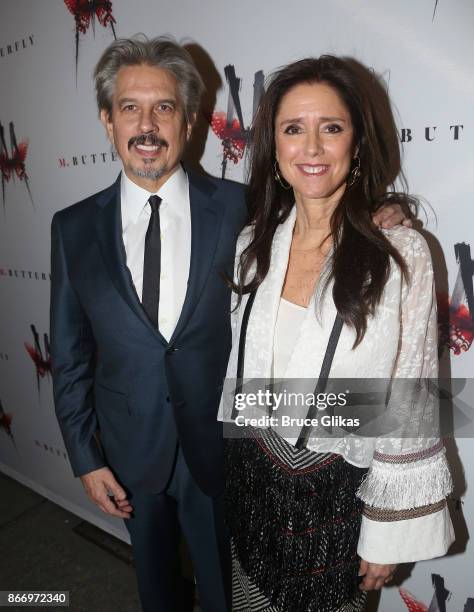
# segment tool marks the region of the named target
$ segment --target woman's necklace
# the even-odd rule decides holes
[[[302,306],[307,307],[314,292],[314,289],[326,259],[330,246],[327,241],[320,245],[307,249],[290,248],[290,252],[288,266],[282,295],[286,299]]]

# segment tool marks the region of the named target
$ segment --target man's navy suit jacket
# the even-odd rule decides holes
[[[189,174],[192,239],[190,270],[186,297],[177,326],[169,342],[152,326],[143,309],[132,282],[122,240],[120,196],[120,178],[109,188],[55,214],[52,223],[51,349],[56,411],[74,473],[77,477],[108,464],[122,484],[131,491],[160,492],[165,488],[173,469],[178,439],[192,475],[203,491],[210,495],[218,495],[223,489],[223,451],[222,428],[216,417],[231,342],[230,319],[230,290],[222,278],[223,272],[232,276],[236,239],[246,220],[244,187],[235,183]]]

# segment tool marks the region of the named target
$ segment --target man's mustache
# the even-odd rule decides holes
[[[142,134],[133,137],[129,139],[128,144],[128,149],[136,145],[159,146],[168,148],[169,145],[167,141],[155,134]]]

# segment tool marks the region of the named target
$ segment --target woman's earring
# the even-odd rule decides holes
[[[347,183],[347,187],[352,187],[357,181],[361,175],[361,170],[360,157],[356,156],[353,160],[354,165],[348,176]]]
[[[275,160],[273,165],[274,173],[274,177],[275,179],[280,185],[283,189],[288,190],[292,188],[290,184],[284,179],[282,177],[280,174],[278,167],[277,161]]]

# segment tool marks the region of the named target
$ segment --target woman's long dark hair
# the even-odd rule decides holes
[[[253,122],[250,141],[248,193],[249,222],[253,227],[253,238],[241,255],[236,284],[232,282],[232,288],[241,296],[258,288],[270,270],[271,246],[277,226],[286,220],[294,204],[293,190],[286,190],[275,180],[273,166],[275,158],[275,118],[284,95],[297,85],[303,83],[326,83],[335,89],[350,112],[354,133],[354,150],[357,145],[362,176],[353,185],[346,189],[331,218],[331,235],[333,242],[333,253],[330,272],[325,285],[334,278],[333,297],[337,309],[344,321],[356,330],[356,347],[365,335],[368,316],[372,314],[380,299],[389,274],[391,256],[406,276],[407,270],[403,258],[384,235],[373,225],[371,217],[381,203],[393,201],[401,204],[407,211],[416,201],[406,194],[388,191],[401,171],[400,152],[396,127],[387,94],[373,73],[353,59],[324,55],[319,58],[303,59],[278,70],[273,76],[262,98]],[[246,282],[249,271],[255,263],[256,273],[250,281]]]

